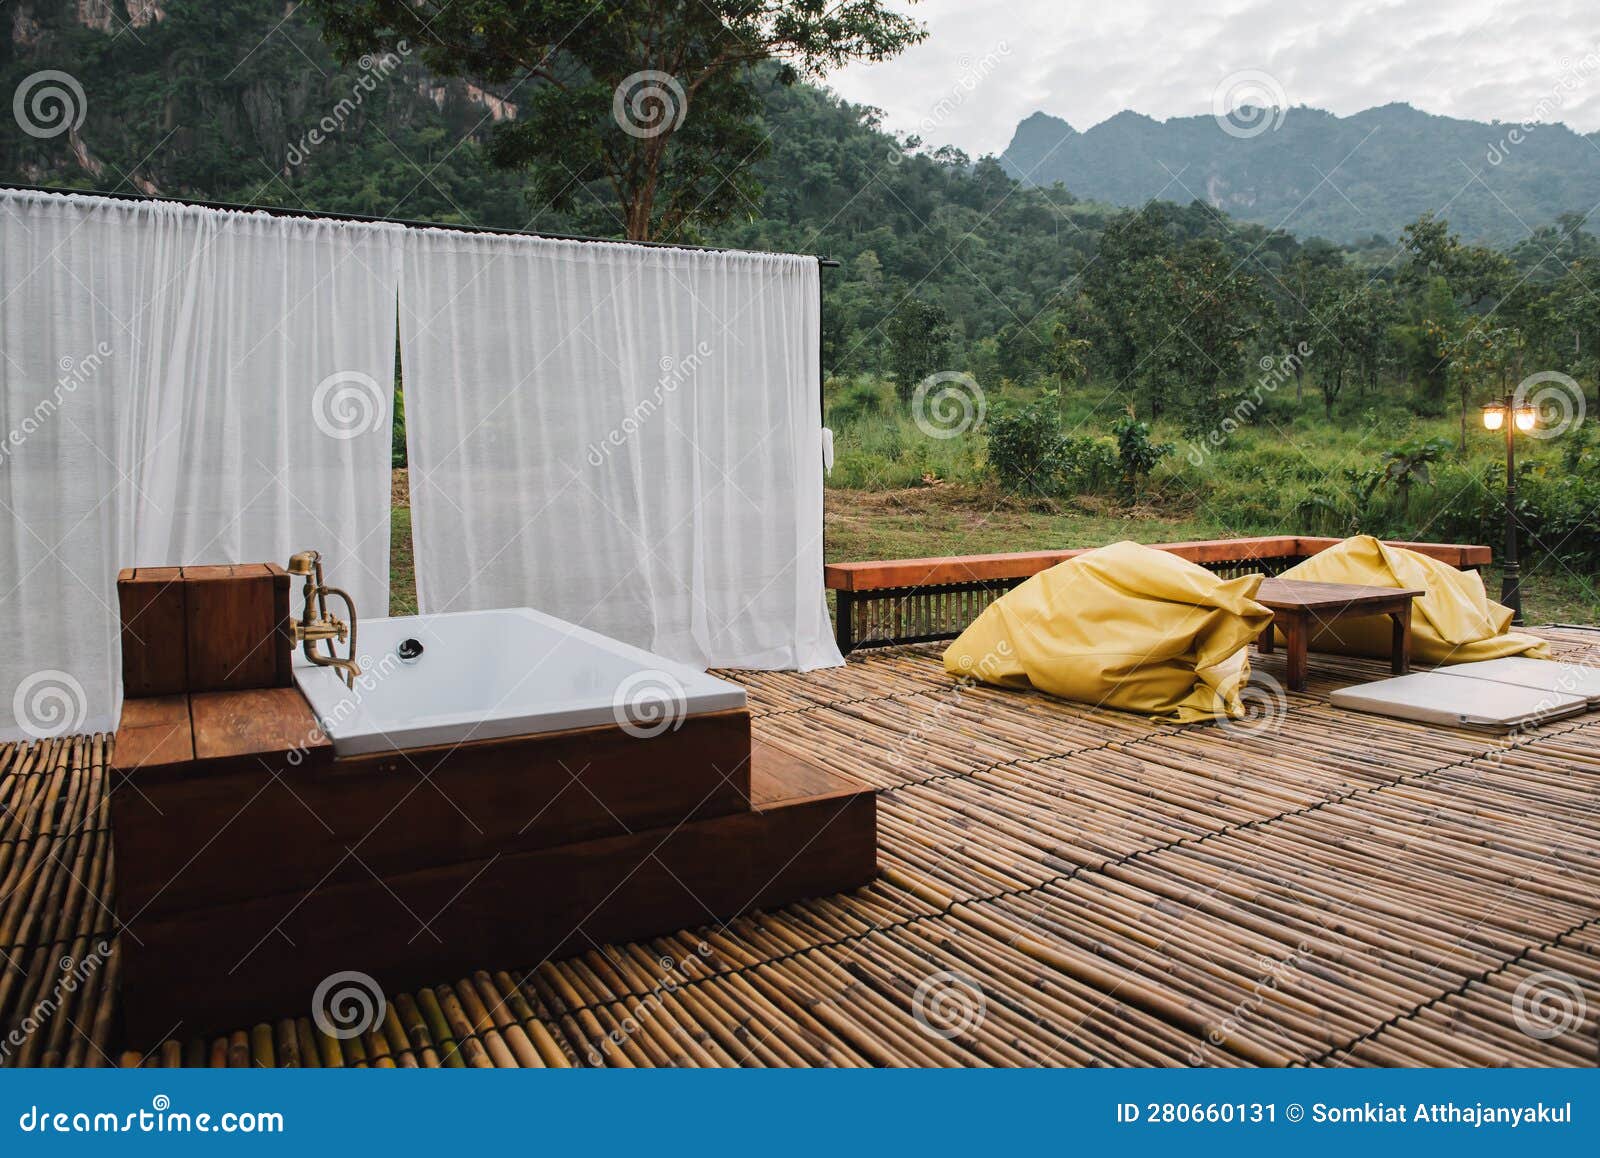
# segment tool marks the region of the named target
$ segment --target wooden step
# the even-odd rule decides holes
[[[147,917],[398,873],[617,835],[750,808],[750,722],[744,709],[689,717],[674,730],[644,739],[612,726],[337,759],[298,687],[129,700],[117,739],[111,807],[121,915],[135,923]]]
[[[874,794],[854,781],[759,743],[751,759],[753,810],[597,839],[412,871],[387,873],[270,897],[138,920],[123,941],[123,996],[129,1042],[148,1046],[164,1036],[219,1032],[273,1017],[309,1015],[314,988],[335,972],[354,970],[371,975],[387,994],[457,979],[489,963],[528,967],[595,947],[728,920],[744,912],[859,887],[876,874],[876,807]]]

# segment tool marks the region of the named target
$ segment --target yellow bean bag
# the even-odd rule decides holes
[[[1271,621],[1271,611],[1252,601],[1263,576],[1255,575],[1227,580],[1172,554],[1127,541],[1081,555],[1033,576],[988,607],[944,653],[945,669],[953,675],[1011,687],[1030,687],[1068,699],[1191,722],[1244,714],[1238,691],[1249,678],[1248,646]]]
[[[1550,645],[1536,637],[1508,630],[1513,614],[1510,609],[1489,599],[1479,573],[1459,570],[1431,557],[1363,535],[1346,539],[1282,573],[1284,579],[1423,589],[1427,594],[1414,600],[1411,623],[1412,655],[1417,662],[1438,665],[1472,662],[1518,655],[1550,659]],[[1342,619],[1312,635],[1310,650],[1387,658],[1391,648],[1391,623],[1387,616]]]

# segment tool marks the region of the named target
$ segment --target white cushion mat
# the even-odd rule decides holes
[[[1416,673],[1334,691],[1330,698],[1335,706],[1428,723],[1505,730],[1580,713],[1588,708],[1588,700],[1581,696],[1433,671]]]
[[[1591,705],[1600,705],[1600,667],[1587,664],[1566,663],[1518,656],[1450,666],[1446,669],[1447,674],[1537,689],[1542,691],[1563,693],[1586,698]]]

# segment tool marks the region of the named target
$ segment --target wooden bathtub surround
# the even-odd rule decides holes
[[[757,805],[741,811],[656,828],[379,876],[367,872],[317,888],[139,920],[134,928],[141,945],[125,937],[124,990],[128,1038],[148,1047],[182,1017],[185,1032],[207,1033],[273,1016],[307,1016],[314,987],[332,972],[356,968],[373,976],[388,993],[465,975],[485,959],[517,963],[521,968],[602,945],[731,919],[744,912],[856,888],[876,876],[876,805],[874,793],[826,772],[832,789],[819,794],[809,765],[798,790],[788,783],[794,759],[758,745],[750,767]]]
[[[750,724],[743,710],[686,718],[676,732],[641,741],[615,725],[338,759],[298,688],[192,695],[189,716],[193,757],[175,763],[128,766],[120,749],[116,757],[119,787],[112,800],[119,861],[119,899],[129,920],[305,890],[350,881],[616,835],[750,809]]]
[[[124,694],[129,699],[173,694],[291,686],[290,577],[274,563],[123,569],[117,583],[122,622]]]
[[[276,631],[287,615],[288,577],[271,566],[125,571],[121,580],[129,692],[112,759],[111,825],[115,853],[126,1029],[130,1041],[152,1045],[181,1018],[184,1033],[201,1033],[277,1015],[307,1016],[315,985],[336,971],[361,969],[391,991],[457,977],[486,958],[532,965],[551,954],[733,918],[744,911],[858,887],[876,873],[876,796],[857,782],[751,741],[750,713],[743,709],[689,716],[674,730],[642,739],[616,725],[339,758],[288,669],[289,651]]]

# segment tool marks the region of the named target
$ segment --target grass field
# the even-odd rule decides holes
[[[1330,420],[1314,390],[1297,399],[1290,382],[1264,396],[1250,422],[1194,438],[1169,421],[1153,423],[1152,440],[1170,445],[1132,503],[1118,490],[1113,426],[1127,403],[1117,390],[1082,385],[1056,396],[1006,383],[967,400],[974,423],[955,422],[956,434],[942,438],[883,380],[830,379],[823,394],[829,423],[835,434],[836,462],[826,492],[826,558],[837,561],[1093,546],[1125,539],[1146,542],[1300,533],[1341,536],[1362,531],[1390,538],[1486,543],[1501,551],[1505,448],[1501,436],[1483,430],[1474,407],[1464,432],[1459,411],[1435,402],[1429,417],[1398,387],[1370,397],[1348,393]],[[1600,438],[1581,416],[1562,432],[1518,437],[1523,519],[1566,548],[1558,554],[1525,550],[1525,609],[1530,622],[1600,623],[1600,585],[1578,559],[1600,557]],[[1051,400],[1062,433],[1091,458],[1114,465],[1094,483],[1042,492],[1034,488],[1001,489],[987,456],[993,419],[1042,400]],[[393,615],[416,612],[406,472],[397,470],[393,498]],[[1386,475],[1390,454],[1432,444],[1431,461],[1403,487]],[[1488,573],[1490,593],[1499,594],[1499,574]]]
[[[892,491],[861,491],[830,488],[826,495],[825,548],[828,561],[840,561],[1105,545],[1122,539],[1151,542],[1218,537],[1238,533],[1201,517],[1168,517],[1149,509],[1091,511],[1082,508],[1043,510],[1004,496],[995,489],[945,484]],[[1525,610],[1530,623],[1600,623],[1600,595],[1593,577],[1576,575],[1557,560],[1538,560],[1526,573],[1524,587]],[[392,514],[390,615],[409,615],[417,612],[410,532],[410,511],[404,486],[399,485]],[[1499,593],[1498,573],[1485,573],[1491,596]]]

